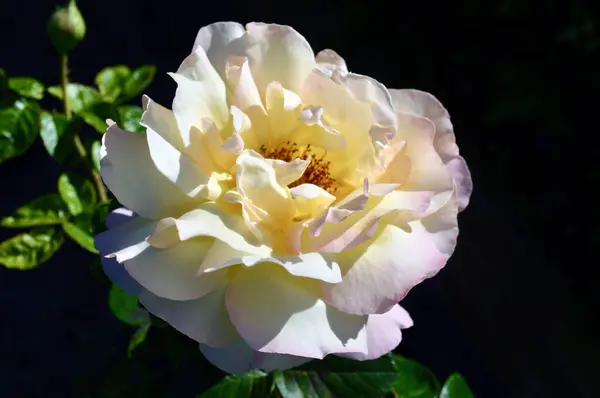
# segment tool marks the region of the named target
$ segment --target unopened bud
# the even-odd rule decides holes
[[[66,8],[62,7],[55,11],[48,23],[47,29],[51,42],[60,54],[66,54],[72,50],[84,37],[86,32],[86,27],[84,19],[77,6],[75,0],[71,0]]]

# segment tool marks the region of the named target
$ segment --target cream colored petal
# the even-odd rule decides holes
[[[269,252],[268,248],[259,244],[245,227],[242,217],[238,215],[225,212],[218,204],[209,202],[200,206],[195,210],[189,212],[177,219],[171,218],[166,218],[160,221],[152,234],[147,240],[150,245],[157,248],[168,248],[182,241],[201,236],[213,237],[226,243],[233,249],[251,253],[260,253]]]
[[[300,115],[302,110],[300,97],[292,91],[286,89],[278,82],[272,82],[267,86],[265,103],[268,114],[270,126],[270,134],[266,145],[268,149],[272,149],[288,140],[290,136],[301,124]]]
[[[279,184],[283,186],[286,186],[296,181],[301,178],[310,163],[310,159],[305,160],[297,158],[289,162],[276,159],[264,159],[275,170],[276,178]]]
[[[146,108],[140,120],[140,124],[145,127],[151,129],[156,132],[173,147],[181,151],[185,150],[182,138],[178,128],[176,119],[172,111],[155,102],[150,98],[145,96],[147,99],[147,103]]]
[[[295,218],[303,218],[309,216],[318,215],[325,211],[336,199],[336,197],[323,189],[313,184],[302,184],[290,189],[290,192],[294,200],[296,211]]]
[[[227,287],[226,302],[230,317],[237,330],[251,348],[262,352],[294,355],[315,358],[322,358],[330,353],[367,351],[365,327],[366,317],[345,314],[325,304],[319,297],[315,282],[309,279],[294,277],[274,264],[261,264],[260,266],[245,268],[236,274]]]
[[[190,198],[158,170],[151,157],[145,136],[123,130],[114,124],[107,130],[102,139],[102,150],[103,156],[100,162],[103,181],[121,204],[145,218],[158,219],[165,217],[182,214],[194,205],[194,201]]]
[[[238,170],[237,173],[237,189],[246,201],[261,209],[266,213],[269,218],[265,221],[272,225],[284,226],[291,221],[293,214],[293,204],[289,191],[278,183],[276,174],[274,168],[261,156],[254,151],[244,150],[237,159]]]
[[[159,297],[147,291],[143,291],[139,296],[140,301],[148,311],[167,322],[180,332],[200,343],[208,344],[215,347],[223,347],[238,341],[240,337],[229,319],[224,298],[225,286],[220,286],[209,293],[197,299],[184,301],[174,301]]]
[[[222,128],[227,122],[229,117],[225,84],[210,63],[203,49],[199,48],[185,59],[176,73],[169,74],[177,83],[177,88],[172,108],[185,146],[189,146],[191,127],[201,128],[203,124],[202,119],[207,118],[213,122],[218,128]]]
[[[174,147],[157,132],[149,128],[146,134],[150,155],[157,169],[169,180],[179,187],[179,189],[191,198],[213,199],[218,197],[221,193],[221,189],[216,178],[212,173],[217,170],[212,170],[208,167],[204,170],[197,163]]]
[[[281,83],[285,88],[294,92],[299,92],[307,76],[316,64],[314,54],[309,44],[304,37],[289,26],[260,23],[250,23],[246,25],[247,34],[245,38],[249,44],[245,52],[249,60],[251,70],[262,96],[265,97],[267,85],[274,81]]]
[[[243,26],[234,22],[217,22],[201,28],[196,37],[192,52],[195,52],[200,46],[206,53],[208,58],[215,69],[225,81],[225,67],[227,59],[232,55],[243,53],[244,42],[240,38],[245,34],[245,30]]]
[[[344,60],[341,56],[334,51],[330,49],[326,49],[319,52],[316,56],[316,61],[320,70],[326,74],[336,82],[340,84],[344,82],[348,75],[348,69]]]

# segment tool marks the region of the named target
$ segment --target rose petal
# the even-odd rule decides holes
[[[136,256],[126,261],[125,266],[127,272],[149,291],[160,297],[172,300],[189,300],[198,298],[210,292],[223,281],[225,274],[221,272],[217,272],[197,275],[204,256],[212,244],[212,239],[205,238],[188,240],[166,249],[157,249],[153,247],[148,247]]]
[[[135,213],[125,207],[121,207],[114,210],[107,214],[105,221],[106,228],[114,228],[123,223],[137,217]]]
[[[337,255],[345,275],[342,282],[334,285],[322,284],[324,299],[330,304],[347,313],[362,314],[384,313],[405,296],[411,288],[425,279],[434,275],[445,265],[455,246],[458,232],[456,216],[457,210],[456,200],[451,200],[444,208],[433,214],[402,228],[394,225],[386,225],[371,240]]]
[[[413,322],[410,316],[403,308],[398,305],[394,305],[388,312],[381,314],[377,314],[369,315],[366,328],[367,332],[368,350],[368,354],[356,353],[338,354],[341,356],[359,360],[370,360],[378,358],[388,353],[397,347],[402,339],[402,334],[401,330],[412,326]]]
[[[213,347],[203,344],[199,345],[200,350],[205,357],[214,365],[218,367],[225,372],[236,374],[243,374],[253,369],[259,368],[267,372],[275,370],[283,371],[303,364],[313,359],[295,356],[279,354],[269,354],[256,351],[251,348],[242,340],[238,341],[225,347]]]
[[[200,46],[206,53],[208,58],[215,69],[225,81],[225,65],[228,58],[233,54],[237,54],[242,51],[243,41],[237,40],[245,34],[245,30],[242,25],[234,22],[217,22],[201,28],[196,37],[192,52],[195,52]]]
[[[226,304],[232,321],[239,333],[252,348],[262,352],[294,355],[313,358],[322,358],[329,353],[352,352],[366,352],[366,337],[364,331],[365,317],[345,314],[327,305],[319,298],[317,286],[311,280],[294,277],[275,265],[263,264],[259,266],[244,269],[235,275],[227,287]]]
[[[209,61],[203,49],[199,48],[185,59],[176,73],[168,73],[177,83],[177,88],[172,108],[184,143],[187,147],[191,141],[191,126],[202,129],[203,119],[207,118],[213,122],[218,128],[222,128],[227,122],[229,117],[225,84]]]
[[[274,81],[281,83],[285,88],[294,92],[299,92],[307,76],[316,65],[314,53],[305,38],[292,28],[288,26],[274,24],[256,23],[250,23],[246,25],[248,46],[245,52],[249,60],[251,70],[262,96],[265,96],[267,85]]]
[[[456,185],[456,192],[458,196],[459,212],[463,211],[468,206],[473,189],[473,185],[470,171],[465,161],[460,155],[448,161],[447,166],[451,172]]]
[[[188,197],[174,184],[162,175],[157,169],[150,155],[146,139],[143,135],[122,130],[115,124],[109,128],[103,137],[102,151],[105,155],[101,160],[101,172],[103,180],[107,186],[121,204],[144,217],[158,219],[167,216],[178,215],[193,205],[193,201]]]
[[[200,343],[204,343],[217,347],[226,346],[238,340],[239,336],[229,319],[224,302],[225,287],[220,287],[201,297],[194,300],[180,301],[174,301],[159,297],[147,291],[143,291],[139,296],[140,301],[148,311],[172,325],[177,330]]]

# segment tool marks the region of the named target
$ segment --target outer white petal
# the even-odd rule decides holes
[[[138,298],[147,310],[170,324],[182,333],[199,342],[218,347],[230,344],[238,340],[239,336],[230,322],[224,303],[224,287],[220,287],[197,299],[185,301],[174,301],[159,297],[147,291],[143,291]]]
[[[209,61],[203,49],[199,48],[185,59],[176,73],[169,73],[178,85],[172,107],[184,143],[187,147],[191,141],[191,127],[201,129],[205,118],[211,120],[218,128],[222,128],[227,122],[229,117],[225,84]]]
[[[151,129],[156,132],[173,147],[181,151],[185,149],[181,135],[179,131],[175,117],[172,111],[155,102],[148,97],[144,96],[147,102],[147,105],[145,110],[141,117],[140,124],[145,127]]]
[[[221,283],[226,275],[222,272],[218,272],[198,275],[198,270],[205,254],[212,244],[212,239],[202,238],[185,241],[166,249],[157,249],[150,246],[133,258],[125,261],[125,267],[129,274],[148,290],[158,296],[172,300],[189,300],[197,298],[208,293]]]
[[[188,197],[174,184],[162,175],[157,169],[150,155],[146,139],[143,135],[122,130],[114,123],[103,136],[102,152],[106,155],[100,160],[102,178],[109,189],[121,204],[144,217],[154,219],[159,219],[166,216],[178,216],[193,204],[192,200]]]
[[[314,358],[322,358],[329,353],[352,352],[366,352],[365,317],[345,314],[332,307],[326,305],[319,297],[316,282],[292,276],[275,265],[263,264],[259,266],[244,269],[236,274],[227,287],[226,304],[232,321],[239,333],[252,348],[263,352],[285,354]]]
[[[201,28],[197,35],[192,52],[194,52],[200,47],[204,49],[211,63],[225,81],[225,65],[227,60],[231,55],[240,54],[243,50],[244,43],[238,39],[244,35],[245,31],[243,26],[234,22],[217,22]]]
[[[413,322],[408,313],[403,308],[398,305],[394,305],[389,311],[383,314],[377,314],[369,315],[367,326],[368,354],[358,353],[339,354],[342,356],[360,360],[366,360],[375,359],[391,351],[397,347],[402,339],[402,334],[401,330],[412,326]]]
[[[135,217],[123,222],[97,235],[94,242],[102,257],[113,258],[120,262],[133,258],[149,246],[146,240],[152,233],[156,227],[157,222],[139,217]]]
[[[203,344],[199,345],[200,350],[207,359],[213,364],[225,372],[237,374],[243,374],[253,369],[259,368],[267,372],[275,370],[286,370],[304,364],[312,359],[308,358],[279,354],[269,354],[256,351],[249,347],[242,339],[238,341],[225,347],[213,347]]]
[[[107,214],[105,222],[107,228],[114,228],[123,223],[131,220],[137,216],[135,213],[125,207],[121,207],[116,209],[108,214]]]

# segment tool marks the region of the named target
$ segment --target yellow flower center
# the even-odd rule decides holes
[[[312,184],[320,187],[332,194],[335,195],[337,188],[336,180],[331,175],[329,169],[330,162],[323,160],[327,154],[326,151],[321,157],[311,156],[312,151],[310,143],[301,150],[296,142],[286,141],[281,143],[273,149],[267,148],[264,144],[260,148],[260,153],[265,158],[281,160],[289,162],[297,158],[304,160],[311,159],[309,164],[301,178],[290,184],[289,187],[294,187],[303,184]]]

